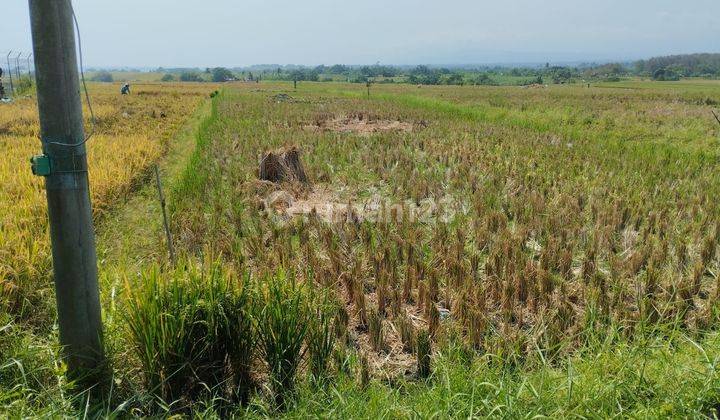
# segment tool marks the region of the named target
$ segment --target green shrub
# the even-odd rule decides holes
[[[32,79],[27,76],[23,76],[18,80],[16,81],[14,95],[22,95],[28,92],[32,89],[33,83]]]

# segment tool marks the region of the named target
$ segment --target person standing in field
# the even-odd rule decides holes
[[[121,90],[121,94],[124,95],[130,94],[130,87],[129,83],[125,83],[122,87]]]

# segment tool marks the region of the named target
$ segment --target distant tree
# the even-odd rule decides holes
[[[292,81],[319,81],[319,75],[314,69],[302,68],[297,68],[289,73],[288,78]]]
[[[308,81],[318,81],[319,79],[319,73],[314,69],[304,69],[302,73],[303,73],[303,80]]]
[[[481,73],[475,78],[474,83],[477,85],[497,85],[497,82],[490,77],[487,73]]]
[[[542,76],[537,76],[528,80],[522,81],[518,84],[524,86],[536,84],[543,84],[544,82]]]
[[[548,69],[547,72],[548,75],[555,84],[561,84],[569,82],[573,76],[573,71],[567,67],[553,66]]]
[[[222,67],[219,67],[212,69],[212,82],[224,82],[234,80],[235,78],[233,74],[229,69]]]
[[[371,77],[373,74],[373,72],[370,66],[363,66],[360,68],[360,72],[363,76],[367,77]]]
[[[411,70],[408,76],[408,82],[415,84],[435,85],[439,84],[441,80],[440,76],[443,74],[446,69],[436,70],[438,69],[430,69],[428,66],[421,65]]]
[[[431,85],[436,85],[440,83],[440,75],[434,72],[427,75],[421,77],[421,82],[422,84]]]
[[[336,64],[331,67],[330,66],[329,73],[334,74],[343,74],[348,72],[348,68],[344,65]]]
[[[411,71],[411,74],[418,75],[428,75],[432,73],[432,70],[428,67],[424,65],[420,65]]]
[[[300,70],[298,69],[291,71],[290,76],[291,80],[295,82],[303,80],[303,72]]]
[[[676,81],[680,79],[680,75],[671,69],[667,68],[660,68],[655,71],[652,76],[653,80],[660,81]]]
[[[607,81],[617,81],[621,75],[628,73],[628,69],[625,68],[622,64],[618,63],[610,63],[599,66],[586,69],[583,73],[584,77],[591,79],[601,79]]]
[[[451,73],[445,80],[445,84],[450,85],[463,85],[464,83],[464,79],[462,75],[458,73]]]
[[[97,73],[91,78],[92,81],[97,82],[103,82],[110,83],[114,81],[112,74],[106,71],[102,71]]]
[[[186,72],[182,72],[180,75],[180,81],[187,82],[199,82],[203,81],[202,77],[196,72],[188,71]]]
[[[349,77],[348,78],[348,82],[355,83],[367,83],[367,82],[370,78],[367,76],[357,73],[356,73]]]
[[[175,80],[175,78],[172,74],[168,73],[165,73],[161,79],[162,82],[170,82]]]
[[[638,73],[645,75],[653,76],[659,70],[671,70],[679,76],[703,76],[712,75],[716,76],[720,75],[720,54],[716,53],[702,53],[700,54],[695,54],[677,55],[661,57],[656,57],[646,60],[641,60],[635,63],[635,67]]]

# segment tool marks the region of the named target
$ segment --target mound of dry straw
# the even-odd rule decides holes
[[[309,181],[300,158],[300,151],[296,146],[291,147],[265,153],[260,161],[259,176],[261,180],[269,181],[274,183],[293,182],[299,182],[307,185]]]

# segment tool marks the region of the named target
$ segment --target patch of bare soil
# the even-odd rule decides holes
[[[368,136],[374,133],[389,132],[412,132],[417,129],[427,127],[427,121],[422,121],[414,123],[397,120],[392,120],[382,119],[370,113],[362,112],[355,112],[344,116],[338,117],[331,114],[318,114],[310,124],[303,126],[303,130],[314,131],[348,133],[355,133],[364,136]]]

